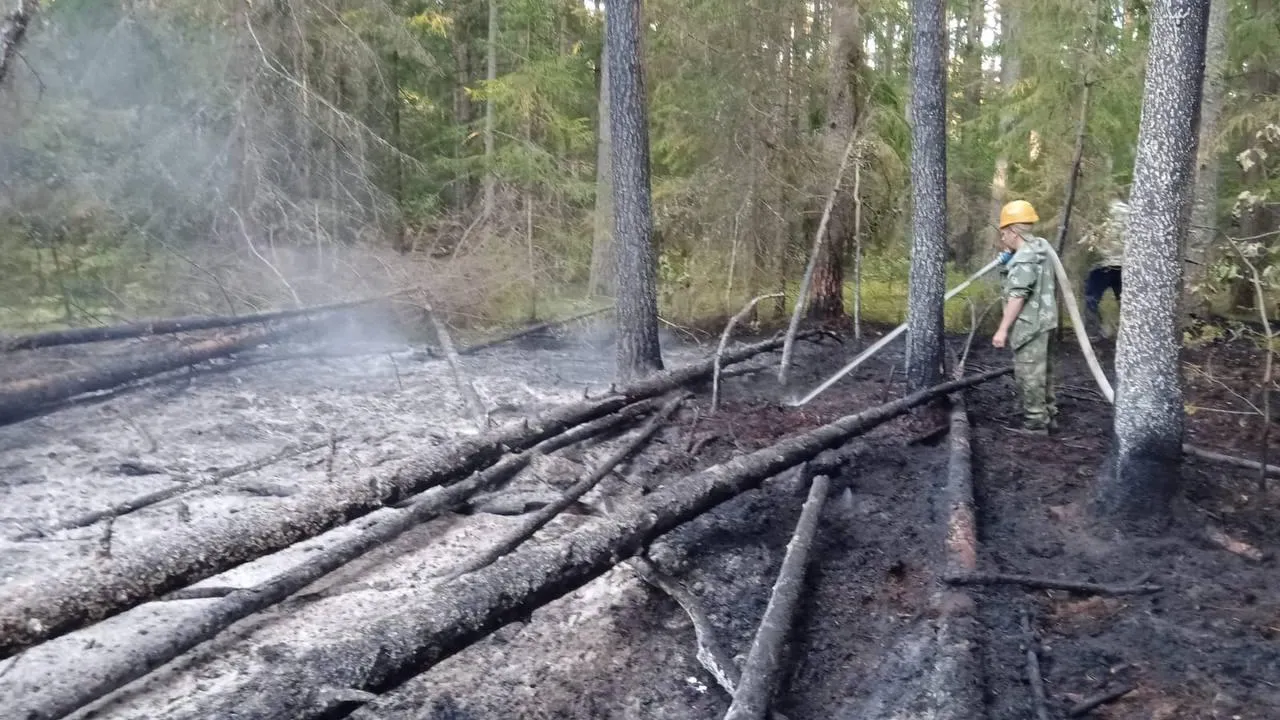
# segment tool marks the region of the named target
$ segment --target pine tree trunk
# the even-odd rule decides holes
[[[983,52],[981,33],[985,26],[986,0],[970,0],[963,51],[963,79],[961,116],[965,122],[974,122],[981,111],[983,76],[982,66]],[[967,173],[958,179],[959,188],[963,194],[964,207],[957,209],[956,216],[962,225],[954,241],[954,259],[957,266],[964,268],[971,267],[986,218],[982,208],[986,189],[981,173]],[[978,141],[977,133],[967,132],[965,139],[969,142]]]
[[[592,256],[588,290],[590,296],[612,296],[614,292],[614,258],[611,229],[612,221],[612,184],[610,120],[608,44],[607,32],[601,54],[598,115],[595,210],[594,215]]]
[[[495,160],[495,107],[492,98],[486,95],[485,105],[484,134],[485,171],[483,191],[482,217],[490,217],[494,209],[496,178],[493,165]],[[490,86],[497,80],[497,53],[498,31],[498,0],[488,0],[487,57],[486,79]]]
[[[842,160],[851,135],[855,132],[861,111],[859,78],[862,61],[862,41],[857,10],[849,0],[836,0],[832,4],[829,17],[830,47],[825,143],[828,158],[838,162]],[[844,260],[849,244],[852,209],[850,195],[838,192],[828,223],[826,240],[822,246],[810,290],[808,317],[818,320],[838,319],[844,315],[843,295],[844,275]]]
[[[640,33],[642,29],[640,0],[608,0],[605,7],[609,20],[606,26],[610,80],[610,125],[614,215],[614,247],[616,256],[617,378],[622,382],[663,369],[658,334],[656,279],[656,254],[653,242],[646,94],[641,57]]]
[[[1220,157],[1216,141],[1221,121],[1227,59],[1227,42],[1229,26],[1229,3],[1225,0],[1213,0],[1210,6],[1205,54],[1205,72],[1202,94],[1196,175],[1194,184],[1192,214],[1186,242],[1186,257],[1194,263],[1186,265],[1187,278],[1184,293],[1187,311],[1202,315],[1205,309],[1203,302],[1192,290],[1205,279],[1205,267],[1218,227],[1217,209],[1220,172]]]
[[[941,0],[911,0],[912,32],[910,112],[912,140],[910,170],[913,194],[911,263],[908,292],[908,331],[906,345],[906,366],[909,388],[913,391],[936,384],[941,379],[943,356],[943,311],[947,246],[946,187],[946,87],[945,66],[946,49],[944,5]]]
[[[470,125],[472,118],[472,110],[471,101],[467,93],[467,87],[470,83],[470,50],[468,42],[468,29],[463,18],[458,18],[453,36],[453,53],[455,65],[455,79],[453,101],[454,125],[465,129]],[[454,212],[462,212],[471,201],[471,178],[463,171],[455,181],[451,198]],[[457,148],[457,159],[461,160],[466,154],[465,146],[460,142]]]
[[[1099,491],[1101,512],[1121,522],[1165,521],[1170,499],[1179,484],[1184,411],[1181,383],[1179,305],[1182,274],[1181,248],[1190,209],[1189,187],[1194,174],[1209,0],[1159,0],[1153,7],[1148,66],[1162,71],[1147,73],[1131,197],[1132,212],[1126,244],[1125,295],[1122,305],[1115,365],[1117,378],[1112,465],[1102,477]]]
[[[1018,35],[1019,11],[1012,0],[1004,0],[1001,6],[1002,41],[1003,45],[1000,80],[1001,92],[1004,97],[1002,101],[1006,106],[1010,101],[1009,96],[1013,88],[1020,81],[1020,60],[1016,46]],[[991,203],[989,215],[989,228],[986,239],[988,247],[995,248],[998,233],[995,228],[998,222],[1001,207],[1006,202],[1009,161],[1007,154],[1003,149],[998,154],[991,186]],[[1001,143],[1012,124],[1012,114],[1006,109],[1001,113],[1000,124]]]

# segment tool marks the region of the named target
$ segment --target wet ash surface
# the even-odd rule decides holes
[[[988,717],[1001,720],[1031,716],[1017,612],[1029,606],[1044,646],[1041,656],[1053,717],[1101,689],[1133,681],[1136,691],[1093,714],[1103,719],[1268,718],[1280,716],[1280,679],[1277,497],[1259,497],[1254,477],[1190,462],[1177,526],[1162,539],[1121,539],[1089,523],[1087,500],[1106,449],[1110,410],[1096,398],[1079,357],[1071,353],[1060,365],[1062,432],[1049,440],[1004,434],[1015,408],[1012,379],[1002,378],[969,393],[982,570],[1122,584],[1147,572],[1166,590],[1155,595],[1099,598],[1013,588],[976,590],[983,625],[981,658]],[[187,387],[156,388],[0,430],[0,461],[15,466],[6,485],[4,535],[35,520],[57,519],[173,480],[117,472],[124,459],[187,471],[235,464],[308,439],[354,438],[260,471],[255,481],[290,484],[299,492],[325,476],[327,465],[364,467],[470,431],[442,361],[399,355],[286,363],[196,377]],[[904,710],[906,666],[924,663],[943,538],[946,437],[920,442],[938,424],[937,416],[925,411],[887,424],[856,441],[858,458],[835,478],[818,533],[777,708],[791,718],[937,717]],[[702,718],[723,716],[730,700],[696,661],[693,626],[678,605],[622,566],[451,657],[374,701],[370,716],[389,719],[552,718]],[[338,636],[351,616],[395,612],[400,599],[430,590],[433,576],[483,548],[522,519],[484,511],[478,509],[437,519],[324,579],[307,592],[330,591],[332,596],[259,615],[81,717],[163,719],[233,679],[268,672],[281,647],[306,648]],[[705,387],[649,445],[583,500],[609,508],[718,462],[901,395],[899,351],[892,348],[804,408],[790,408],[769,373],[728,380],[719,412],[711,414]],[[745,658],[807,490],[791,471],[668,534],[652,549],[655,561],[699,597],[729,654]],[[515,416],[581,397],[582,386],[607,387],[613,354],[572,343],[538,341],[488,352],[465,361],[490,406],[508,401]],[[19,656],[0,678],[0,706],[33,684],[127,648],[130,637],[197,615],[209,600],[149,604]],[[616,437],[542,458],[507,490],[540,503],[623,442]],[[100,527],[26,544],[25,558],[3,545],[5,573],[47,572],[62,552],[98,552]],[[1199,411],[1189,419],[1189,435],[1196,444],[1254,457],[1236,414]],[[344,528],[203,583],[246,585],[260,581],[353,529]],[[798,346],[795,389],[810,389],[857,352],[849,345]],[[1188,386],[1188,403],[1228,409],[1248,377]],[[238,503],[270,501],[252,492],[225,488],[187,501],[188,512],[233,512]],[[1208,522],[1272,555],[1258,564],[1209,544],[1201,532]],[[593,520],[587,515],[566,513],[531,541],[544,542]],[[179,512],[162,505],[125,532],[160,532]],[[139,411],[133,418],[157,439],[154,451],[142,434],[100,408]],[[675,366],[706,351],[666,344],[667,364]],[[993,350],[976,349],[972,363],[992,368],[1006,360]]]
[[[1184,470],[1185,497],[1167,534],[1156,538],[1122,537],[1090,521],[1089,496],[1107,454],[1111,409],[1093,395],[1084,362],[1074,353],[1061,364],[1061,380],[1068,388],[1059,394],[1061,431],[1052,439],[1018,437],[1002,432],[1001,421],[1012,413],[1012,395],[995,384],[971,393],[974,426],[974,478],[979,514],[981,570],[1124,585],[1146,574],[1165,590],[1156,594],[1100,597],[1002,587],[980,592],[981,617],[987,630],[984,652],[989,717],[1018,718],[1030,716],[1031,700],[1021,648],[1020,609],[1028,608],[1043,646],[1041,660],[1051,716],[1064,717],[1068,709],[1086,697],[1130,684],[1136,689],[1117,702],[1092,712],[1096,718],[1160,720],[1219,718],[1257,719],[1280,717],[1280,579],[1274,555],[1280,548],[1280,496],[1259,494],[1256,475],[1188,460]],[[1199,411],[1188,417],[1188,441],[1254,459],[1261,418]],[[1188,405],[1231,409],[1225,402],[1246,389],[1258,366],[1242,365],[1222,383],[1187,382]],[[1271,555],[1260,563],[1246,559],[1207,542],[1204,529],[1215,526]],[[1208,351],[1190,351],[1187,363],[1203,365]],[[1218,357],[1242,351],[1222,347]],[[1110,352],[1100,357],[1109,368]]]

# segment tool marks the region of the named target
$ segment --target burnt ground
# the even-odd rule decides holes
[[[979,657],[987,717],[997,720],[1031,717],[1018,612],[1029,608],[1042,643],[1040,655],[1052,718],[1083,697],[1128,681],[1136,690],[1092,715],[1110,719],[1280,718],[1280,583],[1274,554],[1280,549],[1280,493],[1259,494],[1256,476],[1190,461],[1174,525],[1160,538],[1123,538],[1092,523],[1087,501],[1106,452],[1110,415],[1075,353],[1060,363],[1062,429],[1053,439],[1025,438],[1002,431],[1014,418],[1014,386],[1007,376],[969,392],[982,570],[1122,584],[1146,573],[1165,590],[1153,595],[1102,598],[1013,588],[975,589],[983,629]],[[911,688],[900,666],[920,661],[942,556],[946,439],[929,436],[939,417],[926,412],[887,423],[858,441],[860,454],[837,478],[823,514],[777,708],[791,718],[939,717],[905,710]],[[371,717],[434,720],[485,718],[703,718],[723,716],[729,700],[697,663],[691,623],[677,605],[621,567],[442,662],[378,699]],[[440,380],[405,360],[368,367],[352,359],[289,375],[283,363],[192,380],[197,389],[125,400],[166,452],[164,432],[217,434],[177,411],[185,401],[208,412],[233,412],[247,401],[256,423],[282,436],[296,423],[312,434],[377,435],[377,442],[338,457],[353,466],[378,462],[377,453],[407,452],[405,445],[459,432],[456,422],[420,420],[461,410],[454,398],[438,409],[413,389]],[[393,612],[399,595],[430,590],[421,577],[476,549],[519,519],[478,511],[433,521],[319,583],[328,588],[367,582],[373,588],[259,616],[82,717],[160,719],[190,696],[217,691],[218,678],[259,670],[274,658],[271,647],[319,642],[352,612]],[[892,348],[804,408],[782,407],[771,375],[730,380],[720,412],[711,415],[703,392],[648,447],[586,499],[622,503],[651,487],[901,394],[901,355]],[[652,551],[656,561],[700,598],[730,653],[745,658],[807,490],[791,471],[664,536]],[[1191,351],[1188,384],[1188,438],[1203,447],[1254,458],[1259,422],[1245,403],[1258,359],[1243,347],[1226,345]],[[530,342],[468,360],[487,399],[507,395],[529,407],[570,398],[583,384],[607,382],[607,355],[576,353],[562,343]],[[0,666],[0,700],[62,667],[77,642],[100,649],[200,609],[199,600],[149,604],[112,620],[111,632],[83,631]],[[33,492],[58,471],[35,462],[50,437],[8,428],[5,462],[22,467],[22,484],[3,488],[5,506],[15,499],[47,501],[32,514],[57,514],[48,493]],[[544,494],[610,451],[615,440],[568,453],[516,483],[514,490]],[[811,388],[857,351],[828,344],[797,352],[796,388]],[[64,453],[94,453],[73,410],[38,420]],[[1270,554],[1260,563],[1229,553],[1203,538],[1207,523]],[[197,449],[240,455],[210,438],[177,454],[192,467]],[[307,465],[273,470],[267,480],[291,479],[305,491]],[[567,514],[540,534],[554,537],[591,519]],[[971,362],[988,368],[1003,362],[996,350],[977,348]],[[354,411],[337,384],[368,400]],[[220,497],[192,508],[215,512],[231,500]],[[248,434],[264,452],[280,442]],[[100,533],[86,533],[78,542],[94,548]],[[147,455],[136,437],[125,454]],[[30,568],[39,558],[26,556],[13,567]],[[500,380],[504,365],[526,369]],[[543,377],[551,366],[564,375],[555,382]],[[102,456],[75,465],[87,473]],[[686,347],[670,363],[694,355]]]

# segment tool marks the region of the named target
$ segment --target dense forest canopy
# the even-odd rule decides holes
[[[0,106],[0,261],[6,280],[0,295],[0,324],[15,329],[153,315],[276,307],[413,286],[428,287],[457,322],[498,322],[542,314],[612,291],[609,273],[608,134],[601,132],[604,3],[564,1],[273,0],[268,1],[44,0],[5,79]],[[647,95],[660,313],[671,321],[734,311],[749,296],[795,288],[844,149],[851,146],[859,180],[845,179],[815,283],[811,314],[850,313],[856,266],[864,319],[896,322],[904,318],[911,211],[908,107],[911,28],[907,1],[653,0],[644,4],[643,61]],[[1086,261],[1075,240],[1104,219],[1109,200],[1126,196],[1132,177],[1149,31],[1148,4],[1121,0],[978,0],[946,3],[948,287],[993,254],[992,208],[1006,197],[1024,197],[1040,208],[1044,237],[1055,235],[1082,119],[1084,152],[1065,262],[1078,273]],[[1200,158],[1187,264],[1191,308],[1247,318],[1256,300],[1241,253],[1252,258],[1274,296],[1280,138],[1280,11],[1273,0],[1220,2],[1210,22]]]

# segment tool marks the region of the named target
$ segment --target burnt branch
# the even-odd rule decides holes
[[[943,578],[944,582],[951,585],[989,585],[1010,584],[1035,589],[1061,590],[1079,593],[1112,596],[1131,594],[1144,594],[1162,591],[1162,586],[1143,583],[1142,579],[1128,585],[1112,585],[1078,581],[1003,574],[970,573],[968,574],[949,574]]]

